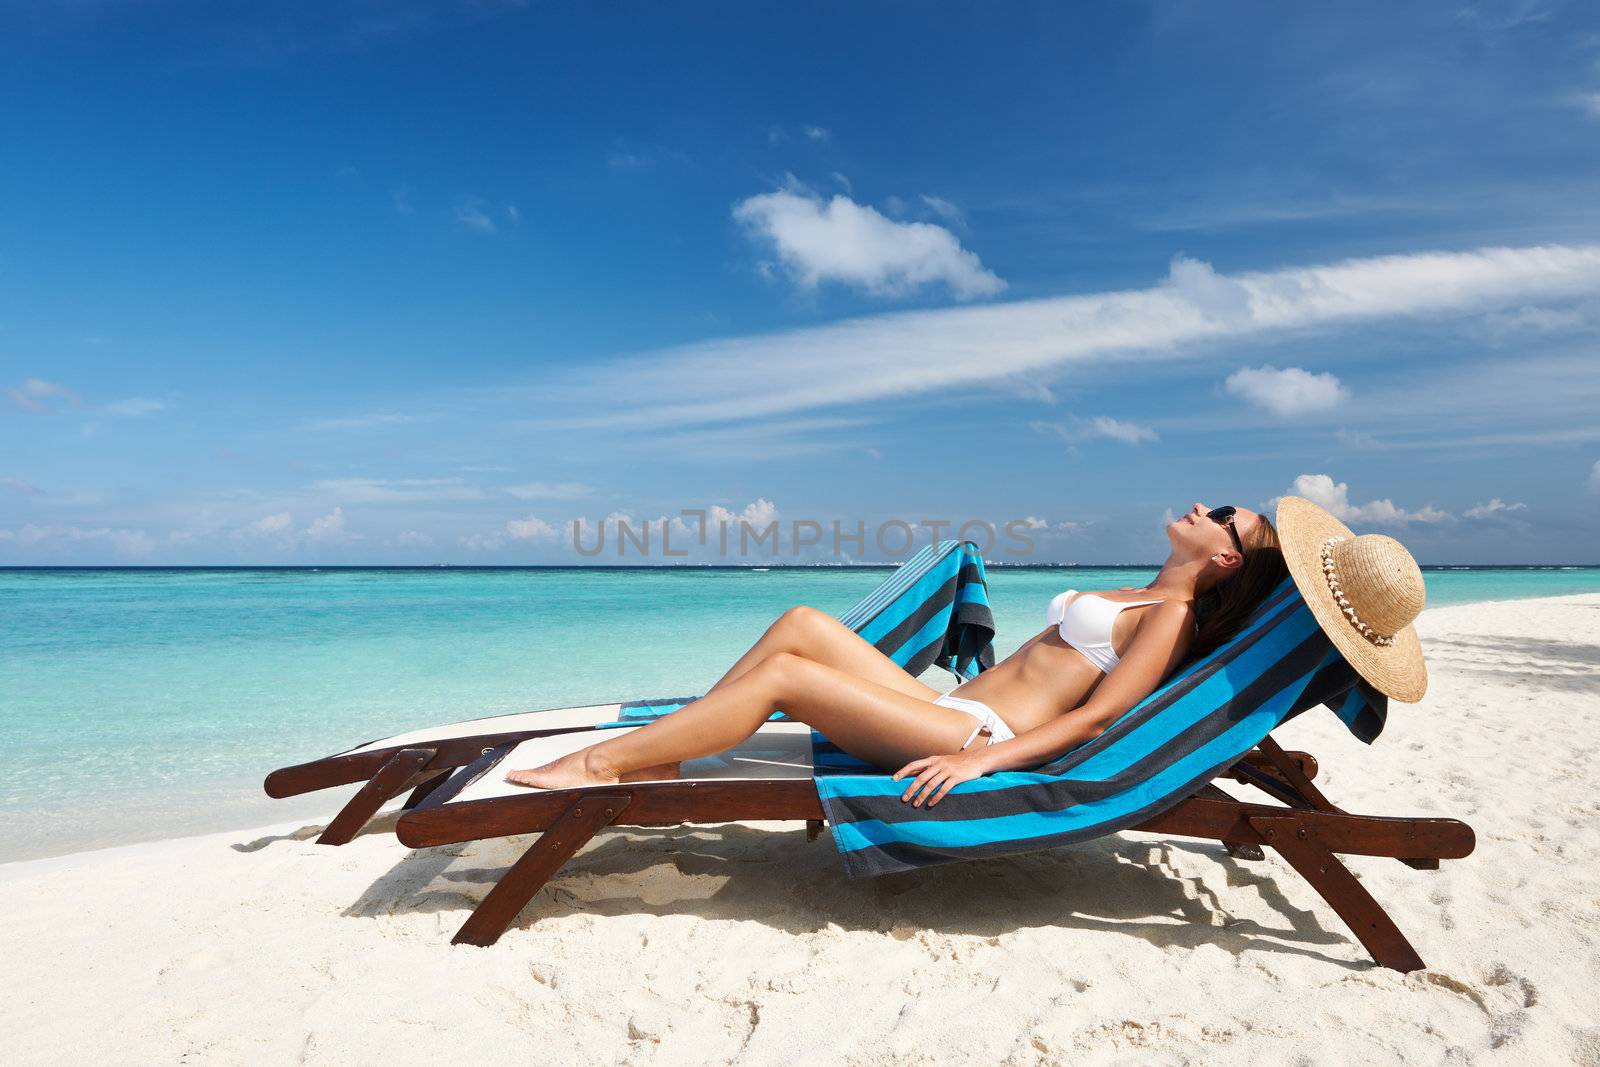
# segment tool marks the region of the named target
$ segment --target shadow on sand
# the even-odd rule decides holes
[[[1463,636],[1429,640],[1425,645],[1429,661],[1449,666],[1454,673],[1551,692],[1600,692],[1600,644],[1520,637],[1491,636]]]
[[[246,842],[237,842],[229,845],[234,851],[242,853],[253,853],[279,842],[315,840],[326,828],[326,824],[314,824],[300,827],[288,833],[265,836]],[[394,811],[376,815],[354,836],[358,838],[374,834],[389,834],[394,832],[395,826],[402,812]]]
[[[1321,952],[1321,946],[1348,946],[1353,940],[1333,916],[1326,927],[1317,915],[1293,905],[1283,896],[1274,878],[1295,877],[1282,863],[1242,864],[1217,845],[1115,836],[1059,849],[852,881],[844,878],[836,852],[826,840],[807,846],[801,833],[730,824],[706,827],[634,828],[612,832],[569,863],[522,911],[511,930],[526,930],[542,918],[566,915],[690,915],[710,920],[757,921],[794,933],[810,933],[835,925],[853,931],[923,930],[987,937],[1042,927],[1115,931],[1137,936],[1158,947],[1217,945],[1237,956],[1256,951],[1305,955],[1359,972],[1375,965]],[[529,835],[414,851],[373,884],[344,914],[360,918],[407,912],[459,912],[462,920],[536,837]],[[1184,851],[1218,859],[1231,892],[1253,891],[1283,922],[1266,925],[1231,915],[1215,888],[1180,872],[1175,860]]]

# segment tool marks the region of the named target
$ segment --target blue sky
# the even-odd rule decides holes
[[[1027,520],[1038,560],[1116,563],[1160,559],[1162,515],[1197,500],[1260,507],[1290,490],[1317,498],[1358,528],[1397,535],[1425,562],[1600,562],[1600,169],[1600,16],[1585,4],[1298,5],[868,5],[393,3],[191,4],[73,0],[0,9],[0,563],[572,562],[570,523],[679,516],[683,509],[818,523]]]

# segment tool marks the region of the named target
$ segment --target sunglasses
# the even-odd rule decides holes
[[[1236,507],[1230,505],[1216,508],[1208,511],[1205,517],[1225,527],[1241,556],[1244,554],[1244,549],[1235,525]]]

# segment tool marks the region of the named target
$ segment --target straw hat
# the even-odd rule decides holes
[[[1275,523],[1288,569],[1319,624],[1341,654],[1359,674],[1384,694],[1403,702],[1418,702],[1427,688],[1426,669],[1420,644],[1412,624],[1424,606],[1425,592],[1421,571],[1409,552],[1394,538],[1373,534],[1358,536],[1326,511],[1307,499],[1289,496],[1279,500]]]

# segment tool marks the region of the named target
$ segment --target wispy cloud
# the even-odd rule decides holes
[[[487,201],[479,197],[465,197],[456,205],[455,218],[458,224],[467,229],[482,233],[495,233],[498,228],[494,219],[490,213],[491,208]]]
[[[419,416],[385,412],[376,412],[359,415],[319,419],[303,424],[306,430],[317,432],[357,431],[381,429],[413,423],[421,420]]]
[[[273,534],[285,532],[291,527],[293,521],[292,516],[289,512],[281,512],[263,517],[250,524],[250,529],[254,532],[260,534]]]
[[[1272,226],[1379,215],[1414,214],[1440,210],[1439,206],[1419,197],[1369,194],[1354,195],[1339,193],[1287,197],[1267,195],[1255,196],[1235,190],[1232,196],[1210,196],[1190,204],[1180,204],[1137,219],[1135,223],[1142,230],[1155,233],[1204,233],[1256,226]]]
[[[483,490],[465,483],[460,479],[391,479],[346,478],[314,481],[311,488],[318,492],[335,494],[337,498],[353,503],[384,503],[451,500],[458,501],[480,500],[487,496]]]
[[[643,460],[666,460],[677,463],[721,463],[734,456],[744,461],[787,460],[852,450],[860,445],[859,436],[851,431],[870,425],[867,418],[814,417],[808,418],[765,420],[721,426],[668,430],[645,438],[621,434],[611,443],[618,451],[629,452]]]
[[[18,385],[7,389],[7,394],[18,408],[35,413],[47,413],[63,404],[76,407],[80,402],[78,395],[64,385],[37,378],[28,378]]]
[[[0,476],[0,487],[24,495],[43,495],[43,491],[33,484],[18,478],[7,476]]]
[[[1031,300],[966,308],[900,312],[842,321],[828,326],[700,343],[578,368],[540,388],[544,401],[574,413],[563,421],[569,426],[674,425],[733,421],[816,408],[928,393],[1090,362],[1179,359],[1193,356],[1219,341],[1271,336],[1302,329],[1348,327],[1386,319],[1483,313],[1499,307],[1594,291],[1600,284],[1600,246],[1553,245],[1389,256],[1230,276],[1181,260],[1165,283],[1150,288]]]
[[[1318,374],[1294,367],[1281,369],[1267,365],[1257,368],[1240,368],[1226,379],[1225,390],[1279,417],[1287,417],[1334,409],[1349,398],[1349,392],[1332,372]]]
[[[771,250],[798,285],[811,290],[826,282],[849,285],[879,296],[901,296],[928,286],[945,285],[957,299],[967,300],[999,293],[1006,285],[947,229],[927,222],[899,222],[842,194],[825,199],[795,184],[787,189],[748,198],[734,206],[733,215],[756,240]]]
[[[592,487],[584,484],[571,482],[559,483],[531,482],[517,485],[504,486],[504,492],[519,499],[576,499],[591,495],[594,491]]]
[[[1581,91],[1568,97],[1568,103],[1582,111],[1590,117],[1596,119],[1600,119],[1600,91]]]
[[[233,540],[255,541],[268,539],[287,544],[295,543],[299,538],[293,527],[293,516],[288,510],[263,516],[232,531],[230,535]],[[182,540],[189,541],[201,539],[206,533],[216,531],[195,531],[185,535]]]
[[[1159,435],[1153,428],[1129,421],[1121,420],[1108,416],[1101,415],[1089,417],[1074,417],[1068,422],[1035,421],[1029,424],[1035,431],[1054,435],[1071,445],[1093,439],[1105,439],[1135,445],[1159,440]]]
[[[139,418],[159,413],[167,409],[167,403],[157,399],[134,397],[106,404],[101,410],[108,415],[126,418]]]
[[[149,555],[155,548],[155,543],[144,530],[135,528],[89,527],[74,525],[38,525],[30,523],[14,530],[0,529],[0,540],[27,547],[59,548],[87,543],[109,545],[114,552],[124,557],[141,557]]]
[[[1560,308],[1525,306],[1511,310],[1492,312],[1484,316],[1484,325],[1493,334],[1497,336],[1564,333],[1583,329],[1589,325],[1588,317],[1576,308]]]
[[[966,224],[966,218],[962,209],[949,200],[938,196],[924,194],[921,198],[924,205],[935,215],[947,223],[958,228],[964,228]]]

